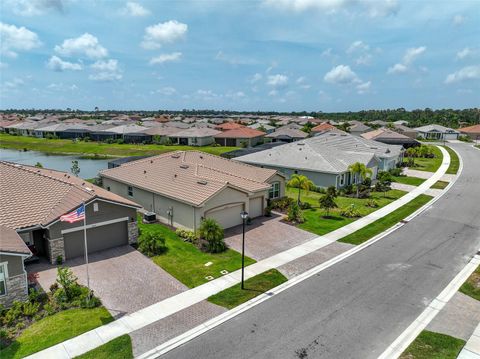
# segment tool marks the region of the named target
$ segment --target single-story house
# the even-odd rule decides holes
[[[252,147],[262,143],[265,136],[264,132],[253,129],[246,127],[234,129],[224,131],[214,136],[215,142],[223,146],[248,147]]]
[[[211,144],[215,142],[214,136],[222,133],[223,132],[207,127],[194,127],[187,129],[176,132],[169,136],[172,142],[180,145],[199,146],[206,146]]]
[[[364,133],[371,131],[372,131],[372,128],[359,121],[354,120],[349,122],[349,133],[353,135],[359,136]]]
[[[372,140],[388,144],[402,145],[405,148],[420,146],[420,142],[407,136],[386,128],[382,128],[375,130],[363,134],[360,136],[366,139]]]
[[[415,129],[408,127],[404,125],[398,124],[394,124],[394,130],[397,132],[413,139],[416,139],[417,137],[417,132]]]
[[[338,129],[337,128],[331,124],[326,122],[324,123],[322,123],[316,126],[311,129],[311,132],[313,135],[320,134],[330,131],[334,131]]]
[[[150,142],[154,142],[159,144],[163,144],[167,143],[171,141],[170,136],[173,135],[178,132],[182,131],[182,129],[176,127],[172,127],[164,126],[163,124],[160,126],[152,127],[142,132],[146,135],[151,137]]]
[[[425,139],[430,140],[441,140],[439,141],[448,140],[456,140],[460,134],[459,132],[453,129],[442,126],[435,124],[431,124],[433,125],[428,125],[420,127],[414,128],[417,132],[417,138]]]
[[[104,189],[141,204],[146,210],[154,212],[161,221],[175,227],[197,230],[203,218],[214,218],[224,229],[243,223],[239,214],[246,210],[251,218],[262,216],[269,198],[275,198],[283,196],[285,192],[285,177],[274,170],[261,168],[244,164],[213,155],[195,151],[176,151],[124,164],[119,167],[100,172]]]
[[[348,185],[360,182],[360,178],[351,174],[347,168],[358,161],[372,170],[372,180],[375,180],[379,170],[387,170],[396,166],[402,159],[402,147],[395,145],[387,145],[379,142],[367,140],[360,137],[338,132],[327,132],[322,135],[318,135],[314,137],[280,146],[274,148],[235,158],[233,160],[276,170],[290,178],[294,174],[303,174],[312,180],[316,186],[323,187],[334,186],[338,188],[342,188]]]
[[[234,129],[244,128],[245,126],[241,124],[234,122],[224,122],[226,123],[222,123],[215,126],[215,130],[216,129],[220,131],[226,131]]]
[[[264,124],[257,122],[257,123],[247,126],[247,127],[264,132],[268,134],[269,134],[275,131],[276,129],[277,128],[268,124]]]
[[[46,258],[53,264],[59,259],[66,260],[84,255],[83,222],[71,223],[60,221],[60,217],[77,209],[84,203],[86,207],[86,216],[88,247],[89,253],[135,242],[137,238],[136,212],[140,206],[129,200],[94,185],[68,173],[22,165],[4,161],[0,161],[0,185],[2,189],[0,196],[0,225],[16,231],[23,241],[28,246],[33,256]]]
[[[73,139],[80,138],[89,137],[91,132],[91,126],[80,124],[58,123],[53,124],[49,125],[35,128],[33,132],[36,137],[44,138],[50,136],[54,136],[63,139]]]
[[[287,142],[287,143],[296,141],[304,139],[308,137],[308,134],[298,129],[290,128],[282,128],[284,129],[279,129],[272,133],[266,135],[265,138],[267,141],[276,142],[280,141],[281,142]]]
[[[11,125],[6,127],[5,132],[9,133],[10,134],[15,134],[23,136],[34,136],[34,130],[40,126],[45,126],[35,121],[22,121],[24,122],[15,123]]]
[[[230,159],[261,151],[263,151],[269,149],[286,144],[286,142],[270,142],[262,144],[253,147],[236,149],[231,151],[225,152],[220,155],[222,157]]]
[[[480,124],[475,125],[461,128],[458,131],[463,135],[469,136],[472,140],[477,141],[479,141],[480,139]]]

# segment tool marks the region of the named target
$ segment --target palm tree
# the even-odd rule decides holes
[[[368,177],[370,177],[373,173],[371,169],[367,167],[366,166],[365,164],[358,162],[356,162],[348,167],[349,172],[351,172],[353,176],[357,175],[357,173],[362,181],[362,182]],[[356,196],[358,199],[359,195],[359,187],[357,183],[356,185]]]
[[[222,227],[214,219],[210,218],[206,218],[202,220],[199,230],[199,236],[207,241],[207,248],[208,252],[213,253],[218,253],[224,251],[226,247],[224,240],[224,231]]]
[[[306,176],[305,175],[293,174],[287,185],[294,188],[298,188],[298,194],[297,203],[300,204],[300,200],[301,190],[303,189],[307,191],[315,187],[314,183]]]

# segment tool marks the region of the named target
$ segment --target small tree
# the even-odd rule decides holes
[[[38,161],[35,165],[35,167],[39,168],[43,168],[43,165],[39,162]]]
[[[384,197],[386,197],[386,192],[391,190],[392,176],[389,172],[382,171],[380,172],[379,172],[377,177],[377,181],[375,184],[375,191],[384,193]]]
[[[199,237],[207,241],[207,251],[211,253],[216,253],[223,252],[226,248],[224,240],[224,231],[222,227],[215,220],[211,218],[207,218],[202,221],[199,230]]]
[[[348,167],[348,170],[352,173],[353,177],[355,175],[361,176],[360,177],[362,183],[366,178],[371,176],[373,173],[371,169],[366,167],[366,165],[362,163],[358,162],[356,162]],[[358,185],[356,187],[356,197],[359,198],[359,191],[360,189]]]
[[[139,243],[138,247],[139,251],[150,257],[164,253],[166,251],[165,240],[160,234],[152,232],[146,232],[140,236],[138,241]]]
[[[287,214],[287,220],[290,222],[303,223],[304,221],[303,212],[300,207],[297,203],[293,203],[289,206]]]
[[[72,163],[71,169],[71,173],[75,175],[76,176],[78,176],[80,172],[80,169],[79,164],[77,160],[73,160]]]
[[[298,188],[298,194],[297,203],[300,204],[300,200],[301,192],[302,189],[308,191],[314,188],[315,186],[313,182],[306,176],[297,174],[293,174],[287,185],[294,188]]]
[[[70,268],[66,267],[58,267],[57,272],[57,277],[56,281],[63,289],[65,296],[66,301],[70,301],[75,298],[78,294],[79,287],[78,283],[78,279],[73,273]]]
[[[335,197],[330,193],[327,190],[327,193],[323,195],[319,198],[319,202],[320,208],[324,209],[326,211],[326,215],[325,218],[329,217],[330,210],[338,207],[335,201]]]

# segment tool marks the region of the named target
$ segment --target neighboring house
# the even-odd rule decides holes
[[[388,122],[380,120],[375,120],[369,123],[376,126],[378,126],[383,127],[388,125]]]
[[[72,139],[88,137],[90,136],[92,126],[83,125],[83,124],[60,123],[56,123],[45,126],[38,127],[33,130],[33,134],[37,137],[44,138],[51,136],[56,137],[63,139]]]
[[[264,124],[257,122],[257,123],[247,126],[247,127],[264,132],[268,134],[269,134],[275,131],[276,127],[272,126],[268,124]]]
[[[457,140],[460,133],[456,130],[439,125],[435,124],[431,124],[433,125],[428,125],[420,127],[414,128],[417,132],[417,138],[425,139],[430,140]]]
[[[391,144],[400,145],[406,148],[419,146],[421,144],[416,140],[404,135],[389,129],[381,128],[376,130],[365,133],[361,135],[364,139],[373,140],[387,144]]]
[[[2,189],[0,196],[0,225],[16,231],[35,256],[40,257],[46,257],[51,263],[55,263],[59,257],[66,260],[84,255],[83,222],[70,223],[60,221],[59,217],[76,209],[85,203],[86,207],[86,215],[88,246],[89,252],[93,252],[136,242],[137,234],[136,212],[139,206],[133,202],[67,173],[0,161],[0,185]]]
[[[119,167],[100,172],[104,188],[141,204],[146,210],[155,212],[162,222],[177,227],[198,230],[202,218],[214,218],[224,229],[243,223],[239,213],[246,210],[251,218],[263,215],[268,199],[284,196],[285,190],[284,177],[274,170],[264,169],[240,163],[220,157],[196,151],[176,151],[124,164]]]
[[[264,132],[253,129],[246,127],[241,128],[233,129],[222,132],[214,136],[215,142],[223,146],[248,147],[252,147],[262,143],[264,138],[265,134]]]
[[[222,132],[211,128],[205,127],[193,127],[188,129],[187,129],[176,132],[169,136],[172,142],[180,145],[199,146],[206,146],[211,144],[215,142],[214,136],[222,133]]]
[[[284,142],[288,143],[304,139],[308,137],[308,134],[298,129],[290,128],[282,128],[284,129],[279,129],[272,133],[266,135],[265,138],[267,141],[274,142]]]
[[[216,129],[220,131],[226,131],[234,129],[244,128],[245,126],[241,124],[233,122],[228,122],[220,124],[219,124],[215,126],[215,130]]]
[[[279,146],[286,144],[286,142],[268,142],[270,143],[265,143],[254,147],[244,148],[242,148],[222,153],[220,156],[226,158],[231,159],[249,154],[258,152],[273,148]]]
[[[394,129],[395,131],[413,139],[416,139],[417,137],[417,132],[415,129],[407,127],[407,126],[399,124],[394,124]]]
[[[394,121],[393,124],[396,125],[408,126],[409,122],[404,120],[397,120],[399,121]]]
[[[162,126],[164,125],[160,126],[152,127],[142,132],[146,135],[151,137],[150,142],[155,142],[159,144],[163,144],[171,142],[170,136],[171,136],[178,132],[182,131],[182,129],[175,127]]]
[[[360,136],[362,134],[373,130],[372,128],[359,121],[354,120],[349,122],[349,133],[356,136]]]
[[[469,136],[472,140],[477,141],[479,141],[480,139],[480,124],[475,125],[461,128],[458,131],[463,135]]]
[[[34,130],[40,126],[43,126],[37,122],[33,121],[26,121],[22,122],[16,123],[7,127],[6,126],[6,132],[10,134],[14,134],[24,136],[34,136]]]
[[[316,126],[311,129],[311,134],[313,135],[322,134],[326,132],[333,131],[339,131],[336,127],[329,123],[325,122],[326,123],[322,123]]]
[[[340,188],[359,182],[360,178],[352,176],[347,169],[351,164],[359,162],[364,164],[373,171],[372,180],[376,179],[378,170],[387,170],[396,166],[402,159],[402,146],[387,145],[345,133],[333,132],[328,132],[311,138],[277,147],[267,150],[234,158],[238,161],[267,168],[271,168],[285,174],[288,178],[295,174],[307,175],[318,187],[326,187],[333,186]]]

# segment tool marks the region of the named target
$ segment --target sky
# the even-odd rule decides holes
[[[16,108],[106,110],[159,110],[204,109],[254,111],[312,111],[337,112],[394,108],[478,108],[480,100],[480,1],[404,0],[235,0],[124,1],[115,0],[0,0],[0,109]]]

